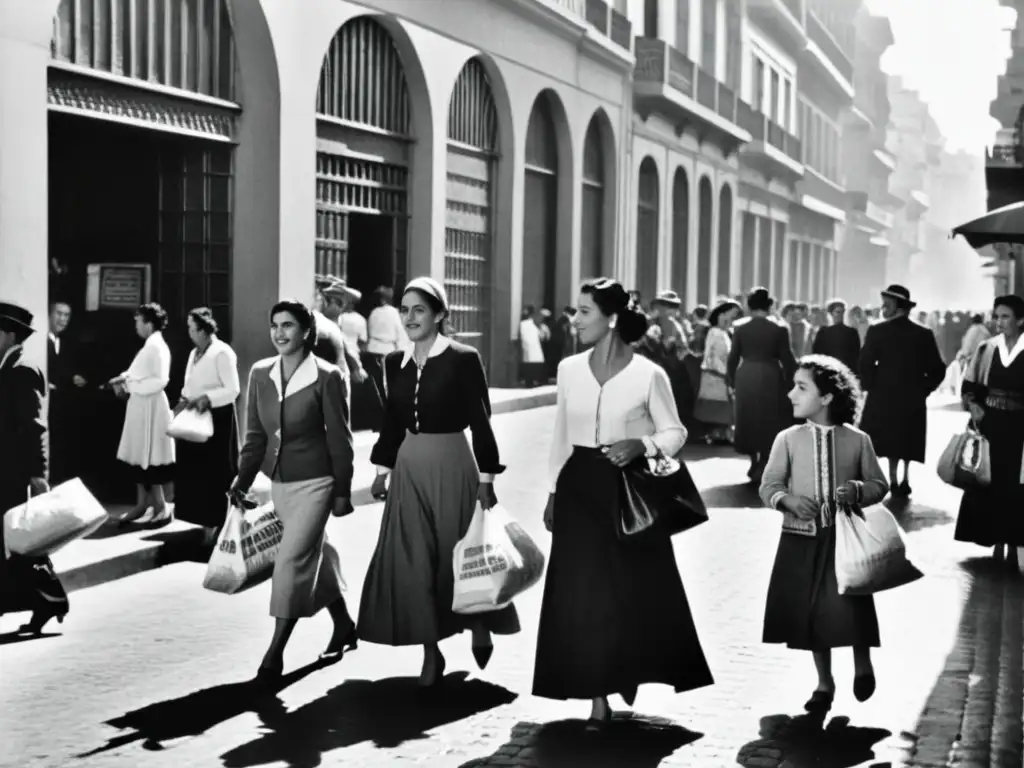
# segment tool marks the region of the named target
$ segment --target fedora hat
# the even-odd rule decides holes
[[[32,313],[25,309],[15,304],[0,302],[0,329],[11,331],[20,331],[24,332],[26,336],[35,333],[32,324],[34,319]]]
[[[361,300],[362,296],[361,292],[348,286],[345,280],[336,277],[320,289],[322,294],[328,298],[336,298],[341,299],[350,298],[355,301]]]
[[[682,301],[677,292],[669,290],[659,292],[656,297],[652,300],[651,304],[659,304],[675,308],[681,307]]]
[[[881,296],[886,297],[893,298],[903,305],[912,308],[916,306],[916,302],[911,300],[911,294],[908,288],[898,284],[893,284],[888,286],[885,290],[881,291]]]

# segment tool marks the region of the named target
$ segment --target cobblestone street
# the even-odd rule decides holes
[[[908,534],[911,556],[927,577],[877,598],[883,646],[875,656],[879,690],[869,702],[857,705],[852,694],[852,664],[847,653],[836,654],[837,702],[824,730],[798,716],[815,680],[810,656],[760,643],[763,600],[780,527],[777,514],[762,508],[745,484],[746,461],[728,450],[693,447],[686,458],[711,508],[711,522],[676,539],[677,558],[717,685],[682,696],[660,687],[642,687],[632,716],[617,698],[621,712],[607,737],[582,732],[588,702],[551,702],[529,696],[541,584],[520,599],[521,635],[496,639],[495,655],[485,673],[475,670],[466,636],[444,642],[451,693],[426,705],[414,693],[420,650],[364,645],[329,669],[310,665],[329,638],[330,623],[325,615],[300,624],[287,654],[285,683],[276,698],[256,699],[241,682],[253,675],[270,632],[267,584],[232,598],[202,590],[203,564],[180,563],[72,594],[72,614],[43,639],[2,645],[0,764],[14,768],[155,768],[273,766],[421,766],[453,768],[597,766],[719,768],[739,764],[749,768],[946,768],[1019,768],[1022,762],[1022,582],[991,564],[987,551],[951,541],[959,494],[940,484],[933,466],[953,430],[963,426],[963,414],[937,404],[930,412],[929,465],[913,467],[914,503],[895,512]],[[553,408],[495,417],[497,434],[508,471],[497,480],[497,495],[546,552],[551,541],[541,524]],[[328,529],[341,552],[353,614],[380,522],[381,504],[367,505]],[[0,618],[0,631],[11,631],[23,617]]]

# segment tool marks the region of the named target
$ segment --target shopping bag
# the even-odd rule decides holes
[[[509,605],[514,598],[538,582],[543,572],[545,560],[544,555],[516,520],[499,505],[486,511],[478,504],[466,535],[456,544],[453,555],[454,583],[453,612],[460,614],[473,614],[499,610]]]
[[[213,436],[214,428],[212,414],[208,411],[201,413],[192,409],[186,409],[176,414],[166,429],[167,435],[175,439],[198,443],[203,443],[207,441]]]
[[[842,507],[836,515],[835,571],[839,594],[845,595],[868,595],[901,586],[917,580],[924,575],[908,559],[904,540],[897,521],[885,507],[877,505],[863,509]]]
[[[203,583],[203,588],[227,594],[234,594],[261,583],[270,575],[283,535],[283,526],[270,503],[247,509],[231,503],[214,551],[209,561]]]
[[[941,480],[950,485],[963,489],[971,489],[985,487],[991,483],[990,445],[986,439],[972,422],[964,432],[954,435],[943,452],[937,464],[937,472]]]
[[[23,504],[9,510],[3,516],[5,548],[12,553],[29,556],[42,556],[51,555],[69,543],[92,533],[107,521],[109,515],[80,479],[75,478],[58,485],[46,493],[30,498]]]

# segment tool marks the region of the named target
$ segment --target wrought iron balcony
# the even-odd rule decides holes
[[[803,165],[801,159],[801,141],[762,113],[741,100],[738,103],[738,123],[752,135],[752,139],[742,150],[744,161],[770,177],[787,176],[798,178],[803,175]]]
[[[629,50],[632,39],[632,26],[628,19],[603,0],[582,0],[585,2],[584,15],[587,22],[622,48]]]
[[[634,45],[636,67],[634,75],[634,94],[637,110],[645,120],[651,113],[658,113],[674,124],[679,135],[688,127],[692,127],[701,137],[715,133],[723,138],[727,152],[733,151],[737,146],[750,140],[750,133],[738,124],[739,99],[733,91],[709,73],[702,70],[681,52],[662,40],[637,36]]]
[[[847,205],[847,193],[845,189],[827,180],[822,176],[807,167],[807,171],[797,185],[797,192],[804,198],[811,198],[822,203],[839,212],[845,212]],[[811,207],[806,200],[802,203],[807,207]]]
[[[747,12],[751,20],[770,34],[789,44],[790,51],[798,53],[804,49],[807,39],[807,35],[804,25],[804,0],[747,0]]]
[[[806,25],[809,42],[808,51],[812,59],[823,57],[839,75],[843,79],[838,85],[852,97],[853,93],[854,67],[852,62],[813,11],[808,11],[806,15]],[[829,68],[824,61],[818,60],[819,65],[828,72]]]

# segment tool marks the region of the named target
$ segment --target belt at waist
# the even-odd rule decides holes
[[[1015,412],[1024,411],[1024,393],[1020,392],[996,389],[989,389],[985,395],[985,407],[996,410]]]

